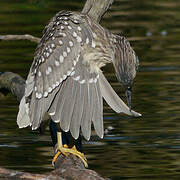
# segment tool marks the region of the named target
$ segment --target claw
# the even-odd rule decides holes
[[[57,159],[61,153],[66,156],[68,156],[69,152],[70,153],[74,155],[79,157],[83,162],[86,168],[87,166],[88,168],[87,160],[84,154],[78,151],[74,145],[72,148],[69,148],[65,143],[64,147],[62,144],[61,137],[61,133],[58,133],[58,151],[54,157],[52,161],[52,163],[53,167]]]

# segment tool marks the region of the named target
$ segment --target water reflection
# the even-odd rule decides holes
[[[84,142],[84,149],[89,161],[90,167],[107,177],[109,177],[114,180],[125,179],[178,179],[180,172],[179,166],[180,162],[179,158],[180,150],[180,132],[179,128],[180,124],[180,82],[180,55],[179,51],[180,47],[179,41],[180,37],[180,2],[177,0],[161,0],[157,1],[153,0],[146,1],[138,0],[127,0],[125,1],[117,0],[105,17],[102,23],[105,27],[110,29],[114,32],[127,36],[139,56],[141,67],[137,77],[133,91],[133,109],[143,114],[142,118],[138,119],[122,115],[115,114],[105,103],[104,112],[104,125],[107,130],[103,140],[97,138],[94,134],[90,142]],[[0,166],[3,167],[27,171],[42,173],[52,170],[51,163],[53,152],[48,130],[42,135],[35,131],[28,129],[18,129],[15,121],[18,109],[18,104],[15,98],[9,95],[5,98],[0,100]],[[40,37],[42,29],[49,19],[57,12],[62,9],[80,10],[83,5],[82,1],[60,1],[56,0],[52,1],[31,1],[21,2],[9,0],[8,2],[4,1],[0,1],[1,10],[0,13],[0,34],[21,34],[28,33]],[[25,77],[28,73],[36,44],[25,41],[15,42],[0,42],[0,71],[12,71]],[[104,68],[108,79],[121,97],[125,100],[124,93],[112,72],[112,66],[110,65]]]

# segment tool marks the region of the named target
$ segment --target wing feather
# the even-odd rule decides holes
[[[35,57],[30,70],[26,83],[25,94],[19,107],[20,108],[17,120],[20,127],[31,125],[33,129],[37,128],[40,124],[43,118],[45,112],[49,110],[50,115],[57,112],[61,114],[54,114],[55,121],[60,121],[63,106],[68,109],[67,105],[62,104],[67,101],[62,96],[70,93],[73,97],[72,89],[68,90],[72,92],[65,93],[66,89],[65,82],[74,70],[80,56],[81,46],[83,42],[83,38],[87,36],[92,40],[92,35],[90,31],[85,36],[83,33],[83,27],[87,26],[83,18],[79,15],[68,12],[63,11],[58,13],[52,18],[50,22],[45,28],[44,33],[38,46],[35,53]],[[68,121],[63,124],[64,129],[68,129],[70,125],[70,118],[72,114],[68,114]],[[71,106],[70,110],[73,112],[73,108]],[[66,116],[64,112],[63,111],[63,116],[67,117]],[[82,96],[79,93],[78,97]],[[66,121],[63,118],[62,122]],[[27,120],[23,120],[24,117]],[[56,107],[60,107],[59,109]]]
[[[78,90],[76,95],[76,99],[73,111],[73,115],[71,119],[70,127],[70,131],[71,131],[73,137],[76,139],[79,137],[80,126],[83,113],[83,111],[86,111],[86,109],[84,109],[84,102],[85,94],[84,87],[85,85],[74,81],[74,84],[77,86]]]
[[[86,99],[86,104],[85,106],[86,110],[84,110],[82,118],[81,127],[82,133],[84,137],[88,140],[90,139],[91,129],[91,124],[93,109],[93,104],[92,100],[93,100],[92,94],[93,96],[92,90],[92,86],[90,86],[87,82],[86,87],[86,92],[85,90],[87,98]]]
[[[123,102],[113,89],[109,83],[106,79],[102,72],[100,72],[100,84],[101,92],[103,97],[109,105],[115,112],[120,113],[122,112],[129,115],[137,117],[141,116],[141,114],[136,112],[132,110],[130,111],[129,107]]]
[[[104,133],[103,118],[103,101],[101,92],[99,82],[99,78],[98,80],[94,86],[94,96],[96,100],[94,106],[94,108],[93,119],[92,119],[94,126],[96,132],[99,137],[103,138]]]

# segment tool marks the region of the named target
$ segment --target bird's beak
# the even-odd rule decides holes
[[[131,89],[127,89],[125,92],[125,93],[127,100],[128,106],[131,112],[131,96],[132,92]]]

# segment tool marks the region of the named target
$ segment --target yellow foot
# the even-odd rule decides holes
[[[52,163],[54,165],[57,159],[61,153],[66,156],[68,156],[69,152],[70,153],[74,155],[79,157],[83,162],[86,168],[87,166],[88,168],[87,160],[84,154],[78,151],[74,145],[72,148],[67,148],[69,147],[65,144],[64,146],[60,147],[59,147],[58,151],[54,157]]]

